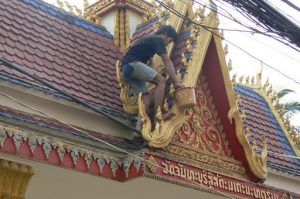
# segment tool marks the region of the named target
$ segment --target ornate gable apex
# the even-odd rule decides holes
[[[191,40],[187,42],[187,48],[191,52],[188,59],[184,56],[183,64],[185,67],[180,69],[180,74],[186,87],[196,87],[201,75],[207,80],[207,86],[210,91],[223,128],[229,143],[229,147],[232,151],[233,158],[242,162],[250,179],[256,181],[265,179],[267,174],[266,151],[266,144],[263,144],[262,153],[258,155],[256,146],[252,146],[249,141],[245,131],[245,127],[243,124],[243,119],[240,115],[234,91],[230,80],[224,53],[220,37],[214,35],[210,32],[193,25],[191,32]],[[145,116],[142,120],[144,120],[143,137],[148,141],[150,146],[159,148],[168,146],[172,140],[176,131],[181,128],[185,117],[184,111],[179,107],[176,100],[172,107],[171,111],[176,113],[176,117],[168,121],[163,121],[159,124],[156,124],[157,128],[152,132],[149,128],[146,117],[143,111],[142,101],[139,104],[140,115]],[[199,16],[201,23],[209,27],[214,27],[214,33],[218,35],[221,33],[217,30],[218,22],[216,12],[210,12],[208,16],[203,16],[204,10],[199,10],[195,18]],[[184,24],[182,19],[172,14],[171,13],[167,23],[174,26],[177,31],[182,30]],[[188,4],[176,0],[174,8],[182,14],[186,16],[188,13]],[[159,71],[162,71],[163,65],[160,59],[156,58],[153,63]],[[171,56],[174,46],[169,46],[169,53]]]
[[[127,7],[130,9],[135,11],[141,15],[145,15],[153,10],[153,5],[143,0],[102,0],[94,3],[85,8],[85,12],[89,15],[95,16],[100,16],[100,17],[104,15],[111,10],[120,7]]]
[[[155,8],[149,3],[143,0],[107,0],[103,1],[99,1],[85,8],[85,16],[90,20],[94,21],[103,25],[114,37],[115,45],[119,47],[123,53],[129,45],[132,36],[135,31],[137,26],[142,22],[144,18],[149,18],[150,14],[148,13],[155,13]]]

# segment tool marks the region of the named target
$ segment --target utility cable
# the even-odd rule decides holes
[[[202,28],[216,36],[227,41],[229,43],[237,48],[248,55],[249,56],[258,61],[262,63],[270,68],[275,71],[286,77],[288,79],[294,82],[299,85],[300,85],[300,82],[288,76],[279,70],[261,60],[237,45],[221,36],[215,33],[207,28],[196,22],[191,19],[184,16],[180,13],[162,2],[158,0],[154,0],[157,2],[166,9],[168,10],[179,17],[188,22],[196,25]]]
[[[277,51],[283,55],[284,55],[300,63],[300,60],[299,60],[294,57],[293,57],[286,53],[276,48],[275,49],[273,48],[269,45],[268,44],[258,40],[258,39],[255,38],[250,36],[244,32],[244,35],[248,36],[247,37],[252,39],[272,49],[272,50],[276,50]],[[231,25],[225,22],[220,20],[215,17],[209,15],[206,17],[208,17],[215,20],[219,20],[221,23],[231,27],[232,29],[236,28]],[[184,0],[179,0],[181,1],[188,5],[193,6]],[[214,9],[210,9],[208,6],[207,8],[213,11],[214,11],[216,10]],[[219,11],[216,11],[218,13],[219,15]],[[219,29],[222,30],[222,28]]]
[[[146,159],[134,154],[126,150],[120,148],[116,146],[101,139],[91,135],[88,133],[72,125],[62,121],[47,113],[45,113],[33,107],[22,102],[7,94],[0,91],[0,95],[4,96],[21,105],[31,110],[41,114],[47,117],[67,126],[72,129],[82,133],[87,136],[112,148],[120,152],[125,153],[125,154],[140,160],[141,161],[147,163],[164,170],[165,168],[161,166],[156,163],[150,161]],[[189,181],[198,186],[203,188],[208,189],[222,196],[232,199],[234,199],[234,197],[229,196],[208,186],[207,187],[202,184],[196,182],[187,178],[185,180]]]
[[[222,15],[225,17],[240,25],[249,29],[251,30],[228,29],[216,28],[203,25],[198,23],[198,25],[202,25],[203,29],[205,26],[206,28],[222,30],[227,31],[247,32],[250,33],[255,34],[253,33],[264,35],[273,39],[299,52],[300,52],[300,50],[291,45],[287,42],[285,42],[284,38],[276,36],[277,35],[270,35],[272,34],[270,33],[275,34],[274,32],[269,30],[264,32],[252,27],[247,26],[242,23],[235,18],[231,19],[230,17]],[[208,7],[207,8],[221,15],[217,10],[217,9],[212,8]],[[195,0],[194,2],[204,6],[206,6],[206,4],[202,4],[201,2]],[[185,0],[179,0],[189,5],[191,5],[186,2],[183,1]],[[247,19],[253,22],[254,19]],[[247,18],[243,13],[239,13],[241,14],[245,17]],[[173,9],[170,7],[169,7],[169,8]],[[195,21],[194,25],[196,23]]]
[[[129,126],[123,122],[107,113],[103,111],[98,109],[86,102],[66,92],[61,89],[56,87],[49,83],[43,80],[37,76],[30,73],[24,69],[23,69],[19,66],[8,61],[4,59],[0,58],[0,65],[2,64],[17,71],[30,77],[36,81],[43,84],[44,85],[71,99],[76,102],[102,115],[129,129],[135,132],[140,133],[140,131],[136,129]]]

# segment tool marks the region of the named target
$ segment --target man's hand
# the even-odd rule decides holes
[[[169,75],[171,79],[171,80],[174,84],[174,88],[177,89],[183,87],[184,87],[184,86],[181,80],[178,80],[177,76],[176,78],[176,75],[173,64],[168,55],[166,54],[160,54],[161,57],[165,65],[166,71]]]
[[[183,82],[179,80],[178,79],[175,83],[174,81],[174,88],[177,89],[184,87]]]

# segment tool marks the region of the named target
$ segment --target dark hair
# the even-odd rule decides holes
[[[155,32],[156,35],[159,35],[164,34],[173,39],[173,42],[176,42],[177,40],[177,38],[178,36],[176,31],[172,26],[168,25],[163,25],[165,26],[161,26],[158,31]]]

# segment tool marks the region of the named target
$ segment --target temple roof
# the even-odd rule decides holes
[[[262,138],[265,134],[267,142],[269,154],[268,157],[268,167],[295,175],[300,176],[300,160],[288,157],[281,157],[277,155],[273,155],[272,153],[280,154],[284,155],[297,156],[286,136],[278,121],[274,115],[268,104],[264,98],[251,88],[239,85],[235,86],[235,93],[240,94],[241,98],[240,108],[244,110],[246,114],[245,124],[249,127],[251,133],[257,142],[258,146],[261,146]]]
[[[118,48],[114,44],[112,36],[103,28],[95,26],[84,20],[69,14],[43,2],[35,0],[20,1],[16,0],[3,0],[0,5],[1,10],[0,13],[0,48],[1,58],[5,59],[21,66],[25,69],[43,79],[59,87],[75,96],[99,106],[104,106],[116,110],[122,110],[122,106],[119,100],[119,88],[116,81],[115,70],[115,65],[116,61],[121,55]],[[10,75],[14,78],[31,81],[31,80],[20,73],[2,66],[0,69],[1,75]]]
[[[43,79],[59,87],[73,95],[96,105],[105,107],[122,112],[122,104],[119,97],[120,89],[116,80],[115,67],[116,60],[122,58],[119,50],[114,44],[113,37],[103,28],[95,26],[84,20],[69,14],[43,2],[36,0],[3,0],[0,5],[0,51],[1,57],[21,66],[25,69]],[[261,139],[263,134],[267,137],[268,149],[271,152],[296,156],[295,152],[264,98],[253,90],[244,86],[236,86],[234,91],[242,96],[240,105],[246,112],[247,117],[245,123],[250,127],[251,133],[257,140],[260,147]],[[278,157],[270,155],[268,159],[268,167],[299,176],[300,174],[300,161],[295,159]],[[0,79],[7,81],[42,89],[53,92],[43,86],[36,83],[31,79],[16,71],[0,66]],[[176,66],[181,68],[181,56],[185,48],[186,40],[190,34],[189,30],[179,34],[179,39],[173,51],[172,58]],[[133,36],[133,40],[137,39],[154,31],[154,25],[158,23],[159,19],[155,18],[139,26]],[[17,116],[22,114],[11,111],[8,115],[1,115],[7,117]]]

